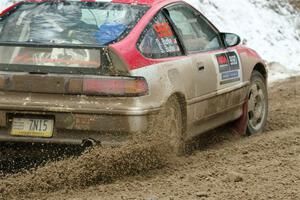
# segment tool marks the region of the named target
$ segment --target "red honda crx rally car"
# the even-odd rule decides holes
[[[219,32],[215,26],[197,10],[186,2],[179,0],[118,0],[106,1],[84,0],[30,0],[18,2],[0,13],[0,141],[19,142],[77,144],[94,141],[104,145],[122,144],[137,134],[147,134],[162,124],[161,134],[166,137],[176,152],[181,151],[185,142],[202,133],[229,122],[236,121],[235,129],[242,133],[252,134],[262,132],[265,126],[268,112],[267,87],[267,69],[263,61],[255,51],[240,44],[240,37],[234,34]]]

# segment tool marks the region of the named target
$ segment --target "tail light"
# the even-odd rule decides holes
[[[145,79],[141,77],[117,77],[113,78],[109,77],[110,78],[99,78],[77,79],[71,79],[69,82],[69,93],[74,94],[96,95],[103,96],[142,96],[148,94],[148,85]]]

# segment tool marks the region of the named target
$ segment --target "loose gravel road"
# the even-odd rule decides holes
[[[211,200],[216,199],[246,200],[255,199],[277,199],[300,200],[300,77],[295,77],[276,83],[269,87],[270,99],[270,110],[268,124],[265,133],[249,137],[243,137],[233,133],[228,125],[201,136],[190,146],[193,150],[189,156],[176,158],[168,156],[167,151],[159,142],[133,142],[129,145],[119,149],[93,149],[80,156],[70,157],[47,163],[28,171],[19,171],[18,167],[14,167],[15,160],[0,165],[0,199],[88,199],[92,200],[113,199],[138,199],[155,200],[162,199],[173,200],[180,199],[184,200],[203,199]],[[19,165],[25,166],[27,162]]]

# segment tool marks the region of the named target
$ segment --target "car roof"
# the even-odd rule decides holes
[[[146,6],[152,7],[157,5],[158,7],[166,5],[170,3],[178,2],[182,2],[184,0],[66,0],[68,1],[87,2],[108,2],[128,4],[143,5],[148,5]],[[20,4],[23,2],[39,3],[43,2],[52,1],[61,1],[59,0],[22,0],[8,7],[3,10],[0,10],[0,16],[7,12],[8,12],[19,4]],[[65,0],[60,0],[63,1]]]
[[[89,2],[111,2],[116,3],[131,4],[135,4],[151,6],[164,2],[164,3],[173,2],[175,1],[173,0],[69,0],[72,1]],[[39,2],[52,1],[56,1],[54,0],[23,0],[26,2]],[[177,1],[181,1],[183,0],[179,0]]]
[[[117,3],[135,4],[139,4],[151,6],[167,0],[112,0],[112,2]]]

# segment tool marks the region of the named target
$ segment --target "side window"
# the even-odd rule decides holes
[[[205,19],[202,18],[198,12],[193,9],[183,5],[177,5],[167,9],[169,13],[169,15],[175,26],[175,28],[182,39],[187,51],[189,52],[193,52],[206,51],[220,49],[221,47],[217,32],[207,23]]]
[[[182,55],[182,51],[179,45],[178,39],[176,37],[170,25],[165,17],[162,13],[160,13],[154,17],[150,23],[146,28],[142,34],[137,45],[138,48],[141,53],[145,56],[149,58],[162,58],[178,56]]]

